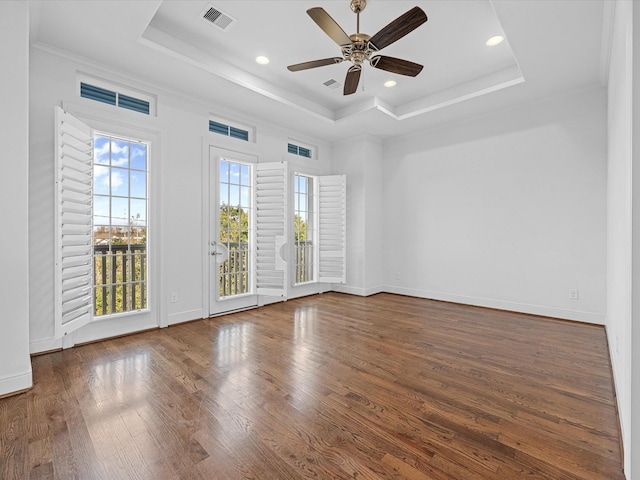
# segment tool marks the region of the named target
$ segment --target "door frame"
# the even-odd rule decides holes
[[[216,302],[217,295],[213,291],[216,285],[213,274],[214,264],[211,258],[211,241],[215,238],[212,234],[218,234],[218,226],[212,223],[213,217],[217,218],[217,213],[214,209],[214,205],[217,205],[219,193],[219,184],[218,161],[221,156],[228,156],[231,161],[235,156],[238,161],[245,163],[250,163],[254,165],[258,163],[258,155],[255,153],[210,143],[205,139],[203,147],[203,182],[202,186],[204,195],[202,239],[203,251],[203,316],[209,317],[258,306],[258,297],[257,293],[243,295],[236,298],[231,298]],[[215,169],[211,166],[215,164]]]

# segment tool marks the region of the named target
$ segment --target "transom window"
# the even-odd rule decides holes
[[[291,139],[288,143],[287,150],[289,154],[291,154],[311,159],[314,158],[314,147],[307,145],[305,145],[297,141],[291,141]]]
[[[316,223],[315,216],[315,191],[314,178],[309,176],[294,174],[294,244],[295,278],[294,282],[296,285],[308,282],[312,282],[316,280],[315,258],[316,254],[314,246],[315,228]]]
[[[95,317],[147,308],[148,292],[147,286],[148,272],[147,252],[148,212],[148,144],[130,139],[95,132],[94,139],[93,219],[94,269],[94,293]]]

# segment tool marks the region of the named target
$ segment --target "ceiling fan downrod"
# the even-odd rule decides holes
[[[366,7],[366,0],[351,0],[350,5],[350,7],[353,12],[357,14],[357,34],[361,33],[360,32],[360,14]]]

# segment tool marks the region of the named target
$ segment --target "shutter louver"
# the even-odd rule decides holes
[[[55,248],[56,254],[55,285],[55,337],[59,338],[90,322],[93,317],[93,262],[92,239],[92,196],[93,160],[92,132],[90,128],[58,107],[55,109],[55,122],[56,218],[56,227]]]
[[[255,230],[256,246],[256,292],[263,295],[282,296],[286,295],[287,268],[286,264],[287,220],[287,164],[283,163],[265,163],[256,165],[255,183],[256,207],[255,218],[256,226]]]
[[[346,178],[343,174],[333,176],[322,176],[318,178],[319,212],[319,282],[328,283],[346,283]]]

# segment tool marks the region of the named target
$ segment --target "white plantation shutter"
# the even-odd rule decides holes
[[[288,271],[286,264],[287,220],[287,164],[283,162],[257,164],[255,170],[255,234],[256,256],[256,293],[264,295],[285,296],[286,290]]]
[[[346,283],[346,176],[342,175],[318,176],[319,232],[319,282],[330,283]]]
[[[55,243],[56,258],[55,281],[55,337],[59,338],[92,321],[93,308],[92,202],[93,152],[91,128],[86,125],[57,106],[55,112],[55,156],[56,188],[55,194],[56,218],[55,226],[56,230]]]

